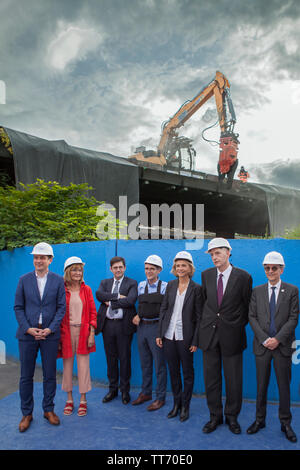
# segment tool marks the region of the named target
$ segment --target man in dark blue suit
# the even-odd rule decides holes
[[[21,276],[16,290],[14,310],[19,327],[16,336],[19,341],[19,348],[21,367],[20,388],[21,408],[23,417],[19,425],[20,432],[26,431],[29,427],[31,422],[34,402],[33,397],[33,380],[37,354],[40,349],[41,354],[43,373],[43,403],[44,417],[52,424],[57,425],[61,422],[54,412],[54,399],[56,391],[56,362],[60,333],[60,324],[65,314],[66,309],[64,281],[62,277],[49,271],[49,266],[53,259],[53,250],[49,244],[43,242],[35,245],[32,252],[35,271],[26,274]]]
[[[133,334],[136,330],[136,327],[132,321],[136,314],[135,303],[137,299],[137,281],[124,276],[126,268],[125,259],[121,257],[113,257],[110,261],[110,269],[113,275],[113,278],[102,280],[96,293],[96,297],[101,303],[98,313],[96,334],[103,333],[103,338],[104,346],[107,362],[107,372],[109,383],[109,391],[103,399],[103,403],[106,403],[117,397],[119,385],[122,395],[122,400],[123,404],[127,404],[131,401],[129,393],[130,387],[131,365],[131,345]]]

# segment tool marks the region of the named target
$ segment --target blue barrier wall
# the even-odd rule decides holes
[[[109,267],[109,259],[116,254],[126,257],[127,266],[126,275],[140,281],[144,279],[144,261],[148,255],[156,253],[161,256],[164,262],[164,268],[160,278],[167,281],[174,278],[170,272],[174,255],[179,251],[187,248],[186,240],[146,240],[128,241],[124,240],[114,241],[105,241],[59,245],[54,246],[55,257],[51,266],[51,270],[62,274],[64,261],[67,257],[75,255],[80,257],[86,262],[85,271],[85,282],[90,286],[95,294],[101,279],[112,276]],[[300,240],[286,240],[282,239],[264,240],[230,240],[233,249],[231,260],[232,264],[248,271],[252,275],[254,287],[267,281],[261,264],[264,256],[269,251],[275,250],[282,253],[286,263],[286,267],[282,277],[283,281],[295,284],[300,288],[300,279],[298,269],[298,254],[300,246]],[[0,339],[5,342],[7,356],[18,357],[18,343],[15,337],[17,326],[13,309],[15,291],[19,277],[26,272],[33,270],[31,251],[32,247],[25,247],[9,252],[0,252],[1,299],[2,301]],[[256,384],[255,361],[252,351],[253,333],[248,324],[247,329],[248,347],[244,354],[244,398],[256,399]],[[96,339],[97,352],[91,355],[91,375],[96,379],[107,383],[106,370],[106,362],[101,334]],[[197,243],[189,242],[188,247],[193,256],[195,265],[197,269],[193,279],[197,282],[201,283],[201,271],[212,266],[210,256],[206,254],[207,240],[205,240],[203,249],[198,249]],[[132,385],[139,387],[142,380],[136,338],[135,334],[132,346]],[[197,351],[194,356],[195,374],[194,393],[204,393],[204,385],[202,369],[202,351]],[[300,402],[300,365],[293,364],[291,391],[291,397],[293,401]],[[278,392],[274,374],[272,370],[268,399],[273,400],[278,400]],[[300,359],[300,345],[294,356]],[[300,325],[296,331],[296,338],[300,338]],[[58,360],[58,369],[62,370],[62,360]],[[99,304],[95,298],[97,309]]]

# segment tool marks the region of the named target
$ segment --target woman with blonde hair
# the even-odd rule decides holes
[[[72,382],[74,359],[76,355],[77,362],[78,382],[80,395],[80,402],[78,410],[78,416],[85,416],[87,413],[87,406],[86,393],[91,390],[91,383],[89,361],[89,353],[96,351],[95,344],[94,331],[97,325],[97,313],[91,288],[84,283],[83,278],[83,268],[85,263],[82,262],[81,258],[73,256],[66,260],[64,266],[64,275],[66,295],[66,313],[61,324],[61,340],[58,358],[63,357],[63,368],[62,389],[67,392],[67,401],[64,410],[64,415],[72,415],[74,408],[74,404],[72,392],[73,385]]]
[[[175,255],[172,272],[178,279],[168,282],[163,302],[160,309],[159,330],[158,337],[156,342],[159,347],[163,347],[169,370],[174,401],[174,406],[167,416],[169,418],[175,418],[180,411],[180,421],[186,421],[189,417],[189,408],[193,390],[194,380],[193,353],[197,350],[198,332],[201,312],[202,298],[202,290],[200,285],[196,283],[191,279],[195,271],[191,254],[185,251],[181,251]],[[183,374],[183,387],[181,377],[181,366]]]

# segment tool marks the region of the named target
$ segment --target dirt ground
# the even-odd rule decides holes
[[[10,358],[6,358],[6,364],[0,364],[0,400],[6,396],[19,390],[20,364],[18,360]],[[36,382],[42,382],[43,378],[42,369],[40,365],[36,365],[34,380]],[[57,383],[61,385],[62,377],[62,373],[57,371]],[[92,381],[94,387],[106,386],[96,381]],[[76,375],[73,379],[73,384],[76,385],[78,384]]]

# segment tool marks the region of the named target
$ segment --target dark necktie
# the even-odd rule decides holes
[[[222,277],[223,279],[223,274],[220,274],[218,280],[217,288],[217,292],[218,306],[220,306],[222,301],[223,295],[223,284]]]
[[[113,293],[118,293],[119,291],[119,282],[121,281],[116,280],[115,283],[113,290],[112,294]],[[111,306],[111,304],[108,309],[108,315],[111,316],[112,316],[118,312],[118,309],[113,310]]]
[[[270,337],[274,337],[276,335],[275,318],[276,305],[275,290],[276,287],[271,287],[272,291],[272,292],[269,305],[270,309],[270,324],[269,333]]]

